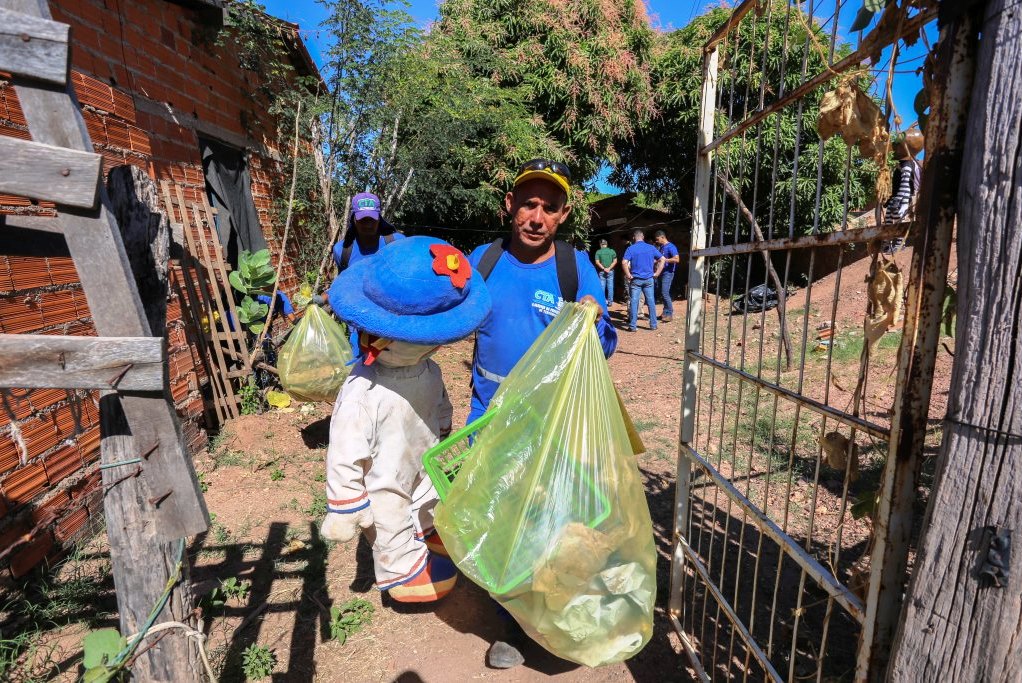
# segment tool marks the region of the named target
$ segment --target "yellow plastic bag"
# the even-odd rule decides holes
[[[464,574],[485,589],[518,620],[530,637],[558,656],[591,667],[624,660],[641,651],[652,635],[656,555],[651,520],[635,458],[643,448],[619,400],[594,325],[596,306],[567,304],[503,382],[491,405],[489,422],[479,432],[444,501],[436,509],[435,524],[453,560]]]
[[[348,364],[353,356],[344,328],[319,306],[313,304],[307,307],[303,317],[293,330],[279,353],[277,366],[281,385],[293,398],[303,401],[334,401],[351,368]]]

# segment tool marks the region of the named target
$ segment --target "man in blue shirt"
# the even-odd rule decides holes
[[[563,304],[555,258],[555,240],[557,229],[569,216],[568,194],[570,187],[570,173],[563,164],[535,159],[523,167],[505,198],[505,207],[511,218],[512,232],[486,280],[493,302],[493,310],[477,333],[477,346],[472,371],[472,398],[469,422],[483,415],[500,383],[557,314]],[[578,281],[577,298],[578,302],[591,301],[600,306],[602,313],[597,319],[596,326],[605,355],[609,357],[616,348],[617,335],[609,317],[605,296],[595,269],[584,252],[571,250],[575,258]],[[493,245],[487,244],[475,249],[469,258],[473,267],[478,268],[484,254]]]
[[[661,321],[670,323],[673,319],[673,301],[671,293],[672,284],[676,268],[680,262],[680,255],[676,246],[668,240],[663,230],[657,230],[654,236],[655,243],[664,259],[664,266],[657,282],[657,288],[663,301],[663,307]]]
[[[569,216],[570,171],[561,163],[538,159],[525,164],[516,177],[511,191],[505,196],[505,207],[511,219],[511,236],[504,241],[480,246],[469,256],[470,264],[484,275],[493,304],[491,312],[477,332],[476,350],[472,370],[472,397],[469,423],[482,416],[503,379],[556,316],[564,301],[559,270],[576,272],[575,299],[581,302],[591,301],[600,306],[602,312],[595,322],[605,355],[610,356],[616,348],[617,334],[611,323],[603,290],[595,269],[585,254],[555,241],[557,230]],[[487,653],[487,664],[504,670],[524,663],[521,651],[527,636],[498,604],[506,632],[492,643]],[[574,268],[566,268],[573,257]],[[565,281],[565,287],[570,288],[573,283]]]
[[[622,259],[622,268],[630,290],[628,331],[635,332],[637,328],[637,321],[640,293],[644,298],[649,312],[650,330],[657,330],[653,283],[663,269],[665,260],[658,249],[644,241],[644,232],[636,229],[633,233],[633,244],[626,249]]]
[[[394,227],[381,217],[379,198],[374,193],[364,192],[353,196],[348,230],[343,241],[335,244],[332,251],[334,260],[340,272],[359,260],[375,254],[386,245],[398,239],[403,239],[404,235],[398,233]]]

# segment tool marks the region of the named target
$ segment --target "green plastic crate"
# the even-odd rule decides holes
[[[472,451],[471,437],[491,421],[495,413],[487,412],[478,419],[459,430],[453,433],[423,454],[422,459],[425,470],[436,490],[441,501],[446,501],[453,480],[465,459]]]

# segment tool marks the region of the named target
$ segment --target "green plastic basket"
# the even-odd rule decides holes
[[[496,412],[488,412],[428,450],[422,458],[425,469],[438,494],[441,501],[446,501],[453,481],[462,465],[474,450],[473,436],[491,421]],[[519,554],[518,558],[522,561],[521,566],[507,567],[500,574],[512,576],[507,582],[499,583],[497,579],[498,572],[492,569],[499,563],[481,553],[475,557],[474,562],[489,591],[496,594],[506,594],[529,578],[534,573],[526,554]],[[600,507],[586,525],[594,529],[607,519],[611,511],[611,505],[605,495],[584,473],[580,472],[586,484],[595,494]],[[540,540],[546,537],[536,537]]]
[[[476,420],[450,435],[445,439],[424,453],[422,457],[423,464],[427,474],[434,486],[441,501],[446,501],[452,483],[463,462],[473,449],[471,441],[474,435],[492,420],[495,413],[491,411],[486,413]]]

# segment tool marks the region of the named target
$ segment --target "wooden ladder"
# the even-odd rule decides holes
[[[0,0],[0,70],[10,73],[33,140],[0,137],[0,192],[56,203],[57,216],[0,216],[0,228],[28,244],[52,244],[54,232],[62,236],[80,277],[99,337],[0,334],[0,388],[58,388],[100,390],[101,454],[105,516],[123,635],[137,633],[176,570],[185,538],[207,530],[209,517],[169,393],[164,339],[153,335],[102,179],[102,156],[95,154],[69,80],[70,26],[52,21],[46,0]],[[134,661],[133,673],[143,680],[191,680],[195,660],[184,635],[174,632]],[[185,557],[185,575],[158,621],[185,619],[191,608]]]

